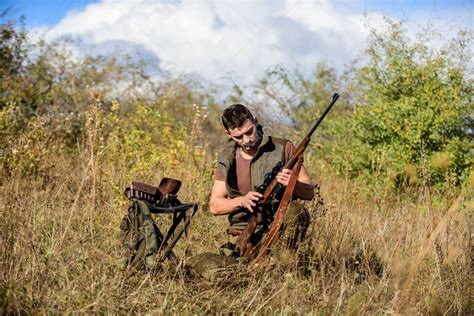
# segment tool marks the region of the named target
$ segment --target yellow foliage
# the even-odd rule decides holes
[[[449,168],[450,164],[450,156],[448,152],[437,152],[439,153],[434,154],[431,160],[431,164],[434,166],[443,170],[447,170]]]
[[[394,181],[398,175],[399,173],[392,169],[388,169],[387,172],[387,177],[389,180],[390,181]]]
[[[416,166],[415,166],[411,164],[406,164],[404,167],[404,173],[408,181],[409,186],[410,185],[414,185],[417,181],[418,180],[417,175],[417,171]]]

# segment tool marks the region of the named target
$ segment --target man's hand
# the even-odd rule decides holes
[[[262,194],[254,191],[249,191],[246,195],[238,198],[240,203],[240,206],[247,209],[251,212],[253,212],[253,207],[257,206],[256,205],[256,201],[257,203],[263,196]]]
[[[292,170],[288,169],[284,169],[278,173],[276,177],[277,181],[281,184],[285,186],[287,186],[289,182],[291,176]]]
[[[298,197],[305,200],[310,200],[314,198],[314,187],[311,182],[310,178],[304,166],[302,166],[298,177],[294,191],[294,194]],[[289,185],[289,181],[293,170],[288,169],[284,169],[277,174],[276,178],[279,183],[285,186]]]

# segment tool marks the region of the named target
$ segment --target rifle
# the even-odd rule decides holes
[[[292,174],[290,178],[290,182],[286,188],[268,234],[266,239],[262,243],[261,251],[257,255],[256,260],[260,260],[267,253],[276,234],[281,226],[287,207],[292,197],[294,189],[303,160],[303,154],[311,140],[311,136],[326,116],[339,97],[339,94],[335,93],[331,102],[322,114],[306,136],[297,147],[295,151],[285,164],[279,162],[265,178],[264,183],[257,189],[263,191],[263,197],[258,202],[246,226],[239,236],[236,242],[241,257],[250,258],[253,256],[253,244],[249,241],[257,226],[261,221],[261,217],[258,213],[264,214],[268,216],[265,210],[271,200],[276,196],[276,192],[281,187],[276,178],[277,173],[284,169],[288,169],[292,170]]]

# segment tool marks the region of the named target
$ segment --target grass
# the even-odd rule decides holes
[[[191,155],[180,156],[178,164],[166,165],[156,173],[151,168],[132,174],[126,161],[114,161],[116,152],[103,145],[103,137],[100,124],[89,124],[83,142],[72,152],[61,146],[62,140],[28,137],[31,141],[10,173],[3,172],[0,194],[1,215],[0,228],[1,277],[0,288],[2,313],[50,313],[57,312],[80,313],[208,313],[241,312],[263,314],[272,313],[365,314],[381,313],[472,314],[472,237],[473,231],[472,186],[461,191],[453,186],[450,194],[441,196],[422,186],[397,194],[385,188],[365,188],[343,177],[335,176],[316,163],[307,167],[321,186],[326,210],[314,212],[306,249],[307,266],[302,272],[290,255],[286,260],[270,259],[262,270],[254,271],[242,269],[224,281],[211,283],[188,277],[181,267],[191,255],[209,251],[214,252],[229,238],[225,233],[226,219],[212,216],[206,209],[212,182],[213,156],[208,154],[202,161]],[[181,201],[199,203],[200,208],[191,225],[189,234],[177,244],[176,253],[183,261],[177,265],[167,262],[161,272],[128,275],[124,269],[124,260],[119,238],[119,226],[129,202],[120,194],[131,178],[157,184],[163,175],[178,178],[184,182],[180,195]],[[42,159],[29,164],[41,149]],[[315,202],[309,202],[307,207],[314,210]],[[96,108],[89,113],[94,120]],[[28,174],[23,166],[35,171]]]

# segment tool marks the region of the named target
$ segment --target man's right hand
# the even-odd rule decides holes
[[[253,191],[249,191],[245,196],[239,197],[240,201],[240,206],[247,209],[251,212],[253,212],[253,207],[257,206],[256,205],[256,201],[257,203],[263,196],[261,193]]]

